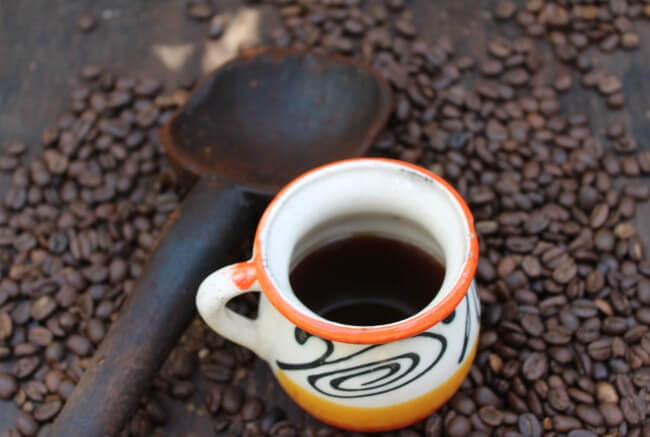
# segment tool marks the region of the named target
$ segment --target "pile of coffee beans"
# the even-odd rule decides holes
[[[492,12],[497,20],[517,20],[526,36],[488,40],[485,56],[477,59],[455,52],[452,34],[431,42],[420,39],[405,0],[268,0],[280,13],[283,24],[270,35],[274,45],[350,55],[366,60],[390,80],[396,103],[388,128],[381,135],[371,153],[415,162],[445,177],[466,198],[474,214],[482,251],[476,277],[484,310],[478,356],[459,392],[440,411],[392,436],[542,436],[650,436],[650,261],[633,224],[639,203],[649,201],[650,187],[641,177],[650,175],[650,149],[641,150],[621,121],[595,127],[587,114],[566,112],[558,96],[576,85],[566,68],[552,75],[536,37],[548,41],[557,58],[583,72],[581,85],[599,90],[612,108],[624,105],[621,80],[592,68],[588,49],[633,49],[640,41],[630,22],[639,15],[650,15],[647,4],[631,1],[581,2],[530,0],[521,8],[509,0],[500,0]],[[44,154],[28,164],[20,160],[27,146],[14,140],[2,147],[0,170],[13,173],[0,215],[0,357],[12,363],[11,371],[0,373],[0,398],[13,400],[22,411],[15,425],[21,436],[46,435],[47,425],[56,416],[133,285],[167,217],[183,195],[162,154],[155,130],[187,96],[187,88],[164,95],[158,82],[150,78],[115,77],[98,67],[88,66],[71,96],[71,112],[43,133]],[[197,319],[177,346],[122,435],[127,436],[165,435],[165,396],[187,400],[187,408],[211,417],[217,435],[326,436],[356,435],[321,425],[292,424],[272,400],[241,388],[251,374],[255,358],[249,350],[225,341]],[[210,3],[191,1],[184,12],[195,20],[209,20],[217,12]],[[234,303],[244,314],[254,312],[255,298],[251,295]],[[206,390],[200,405],[194,403],[197,378]]]
[[[35,436],[41,424],[51,421],[61,409],[132,288],[168,215],[177,208],[180,194],[173,174],[162,154],[157,130],[186,99],[188,92],[180,90],[170,95],[160,95],[161,84],[153,78],[117,77],[97,66],[87,66],[70,94],[70,111],[42,133],[43,153],[29,162],[22,162],[21,156],[28,147],[20,140],[10,140],[1,147],[0,170],[11,173],[11,181],[0,208],[0,360],[10,361],[9,372],[0,372],[0,399],[12,400],[21,411],[15,425],[22,436]]]
[[[611,52],[617,49],[631,50],[639,47],[641,39],[635,28],[635,21],[650,18],[650,4],[644,1],[626,0],[614,0],[594,2],[528,0],[520,10],[513,0],[499,0],[493,12],[495,17],[500,20],[515,20],[527,35],[546,40],[553,49],[555,56],[559,61],[573,65],[582,75],[583,86],[596,88],[607,100],[607,104],[613,108],[621,108],[624,103],[624,97],[621,89],[622,85],[619,79],[595,67],[593,59],[594,49],[604,52]]]

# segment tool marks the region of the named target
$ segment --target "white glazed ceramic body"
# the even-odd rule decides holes
[[[258,227],[253,257],[250,261],[226,267],[208,276],[200,286],[197,296],[199,313],[210,327],[225,337],[249,348],[269,363],[277,379],[293,399],[311,414],[330,424],[354,430],[375,431],[398,428],[423,418],[442,405],[458,388],[468,372],[476,352],[479,330],[480,302],[472,279],[478,257],[478,248],[470,213],[459,195],[441,179],[418,167],[396,161],[377,159],[354,159],[324,166],[303,175],[287,186],[268,207]],[[392,324],[373,326],[342,325],[323,319],[303,305],[293,294],[289,281],[290,269],[312,247],[332,236],[368,231],[398,238],[434,252],[446,267],[445,278],[439,291],[432,290],[432,303],[413,316]],[[224,305],[233,297],[249,291],[262,291],[257,318],[253,321],[229,310]]]

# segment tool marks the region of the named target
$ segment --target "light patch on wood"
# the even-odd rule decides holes
[[[206,41],[204,51],[202,65],[203,72],[207,73],[217,68],[226,62],[235,57],[240,49],[253,47],[260,42],[260,11],[250,8],[241,8],[231,14],[225,14],[224,22],[228,23],[223,35],[221,38],[215,41]]]
[[[185,44],[164,44],[154,45],[152,49],[154,54],[158,57],[167,68],[172,71],[179,71],[189,57],[193,52],[195,48],[194,44],[190,43]]]

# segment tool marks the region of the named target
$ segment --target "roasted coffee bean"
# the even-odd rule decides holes
[[[5,313],[0,313],[0,340],[4,340],[12,336],[13,330],[13,323],[12,318],[9,314]]]
[[[600,426],[603,422],[603,418],[599,410],[593,406],[587,405],[578,405],[576,408],[576,415],[582,420],[586,423],[592,426]]]
[[[225,412],[229,414],[237,414],[242,407],[244,400],[244,394],[242,390],[237,386],[229,385],[225,390],[223,394],[222,403],[222,407]]]
[[[525,314],[521,319],[521,325],[524,330],[531,336],[538,337],[542,335],[544,331],[544,326],[542,321],[537,315],[531,314]]]
[[[18,167],[19,163],[19,159],[17,157],[9,155],[0,155],[0,171],[9,172],[10,172]]]
[[[43,327],[39,326],[34,326],[29,328],[28,335],[28,340],[33,344],[44,347],[48,345],[52,342],[54,337],[52,333],[47,329]]]
[[[219,364],[222,364],[227,367],[235,367],[236,363],[235,358],[231,352],[226,350],[217,350],[212,353],[211,357],[213,361]]]
[[[243,420],[248,421],[255,420],[259,418],[262,414],[264,410],[264,406],[260,400],[256,398],[252,398],[245,401],[242,407],[241,415]]]
[[[35,301],[32,306],[31,311],[32,318],[38,321],[42,321],[51,315],[56,308],[57,304],[53,298],[47,295],[42,296]]]
[[[615,388],[610,384],[603,381],[597,382],[597,392],[596,394],[599,401],[605,403],[617,403],[619,399],[618,395]]]
[[[68,158],[59,152],[53,149],[45,151],[43,157],[44,161],[47,168],[51,173],[60,175],[64,173],[67,169],[68,165]]]
[[[560,432],[569,432],[573,430],[579,429],[581,426],[581,422],[577,419],[573,417],[557,415],[552,418],[551,422],[554,430]]]
[[[518,427],[519,431],[523,437],[541,437],[543,434],[543,428],[540,422],[534,414],[528,413],[524,413],[519,416],[518,421]]]
[[[501,20],[506,20],[512,17],[517,10],[517,6],[513,1],[509,0],[500,0],[496,5],[495,10],[494,8],[494,13],[497,18]]]
[[[13,352],[16,357],[20,357],[33,355],[39,350],[39,345],[33,343],[34,340],[31,339],[32,343],[19,343],[15,344],[13,348]]]
[[[149,400],[146,404],[145,410],[148,418],[156,425],[163,425],[167,423],[168,419],[168,413],[164,408],[161,403],[153,399],[154,400]]]
[[[30,320],[31,316],[31,303],[28,301],[22,301],[16,305],[11,314],[11,318],[15,324],[21,325],[26,323]]]
[[[621,400],[621,408],[624,417],[627,422],[632,425],[637,425],[646,417],[646,411],[640,407],[646,403],[642,402],[633,395],[631,396],[624,396]]]
[[[220,387],[210,386],[206,393],[205,400],[205,404],[207,409],[210,413],[214,415],[220,409],[223,396],[223,389]]]
[[[191,396],[194,392],[194,384],[190,381],[177,381],[172,384],[171,391],[172,396],[176,397],[180,399],[185,399]]]
[[[62,381],[58,388],[58,394],[64,399],[68,399],[74,389],[75,386],[73,382],[69,380]]]
[[[18,383],[16,379],[13,375],[4,372],[0,372],[0,399],[8,400],[12,398],[18,389]]]
[[[46,387],[49,392],[54,393],[57,391],[60,384],[64,377],[63,373],[57,370],[51,370],[46,373],[44,383]]]
[[[171,362],[171,371],[172,375],[178,378],[182,379],[186,379],[190,378],[193,374],[197,366],[197,359],[196,355],[190,352],[183,352],[185,353],[180,353],[173,356]]]
[[[614,109],[617,109],[623,106],[625,102],[624,100],[624,96],[621,92],[617,92],[608,96],[607,101],[608,106]]]
[[[108,269],[104,266],[96,264],[97,265],[92,265],[82,270],[83,276],[91,282],[94,283],[99,283],[105,281],[108,277],[109,273]]]
[[[109,266],[109,283],[117,283],[123,281],[127,277],[128,271],[126,262],[123,259],[117,258],[113,260]]]
[[[464,415],[468,416],[476,411],[476,406],[473,400],[467,396],[461,393],[457,393],[450,401],[450,404],[454,410]]]
[[[605,281],[603,273],[597,270],[594,270],[589,273],[586,278],[585,283],[585,291],[592,294],[597,292],[601,290],[605,283]]]
[[[37,407],[34,411],[34,417],[37,421],[42,422],[48,421],[54,417],[61,410],[62,404],[60,400],[54,400],[45,403]]]
[[[96,317],[103,320],[109,319],[110,316],[113,312],[113,304],[109,301],[104,300],[100,302],[98,306],[96,307],[95,312]]]
[[[19,379],[24,379],[32,375],[36,370],[40,363],[40,359],[36,356],[28,357],[22,358],[16,361],[12,367],[12,373]]]
[[[275,424],[269,431],[269,435],[275,437],[293,437],[297,436],[297,432],[294,425],[288,421],[280,421]]]
[[[90,341],[97,345],[102,341],[105,335],[106,331],[105,327],[102,321],[98,319],[90,319],[87,324],[86,331],[87,336]]]
[[[27,437],[36,436],[39,430],[39,426],[32,416],[24,412],[20,412],[16,418],[15,424],[16,428],[22,435]]]
[[[72,334],[66,341],[66,345],[69,350],[76,355],[82,357],[88,356],[92,350],[92,346],[90,342],[84,337],[80,335]]]
[[[544,354],[535,352],[530,354],[524,361],[522,367],[522,373],[525,378],[530,381],[534,381],[543,377],[547,371],[548,365],[547,359]]]
[[[562,387],[557,387],[549,390],[548,395],[548,401],[552,408],[558,411],[563,412],[570,408],[571,402],[568,395],[567,391]]]
[[[569,343],[571,339],[571,333],[567,330],[561,327],[556,327],[551,330],[547,331],[544,335],[544,340],[548,343],[554,345],[563,345]]]
[[[561,72],[555,79],[553,83],[554,88],[558,91],[563,92],[568,90],[571,88],[573,81],[571,74],[567,72]]]
[[[624,418],[623,413],[616,403],[603,403],[599,405],[599,409],[602,415],[604,422],[607,426],[618,426],[623,422]]]
[[[501,406],[501,401],[492,390],[488,387],[479,387],[474,393],[474,399],[477,404],[482,406],[486,405]]]
[[[94,14],[90,12],[85,12],[79,16],[77,23],[77,27],[79,31],[86,33],[91,32],[96,26],[97,22]]]
[[[13,156],[19,156],[24,154],[27,150],[27,146],[25,142],[21,140],[17,139],[13,139],[5,142],[2,146],[2,150],[5,154]]]
[[[45,350],[45,358],[48,362],[53,363],[57,362],[62,360],[65,355],[65,349],[61,343],[57,342],[51,342]]]
[[[454,437],[467,436],[471,430],[471,426],[470,422],[465,416],[457,415],[448,422],[445,426],[446,432],[450,437]]]
[[[443,422],[442,417],[439,413],[435,413],[429,417],[426,421],[425,426],[425,435],[432,437],[438,437],[442,436],[443,428]]]
[[[29,381],[25,386],[24,392],[28,399],[31,401],[41,402],[48,391],[46,386],[42,382],[38,381]]]
[[[577,268],[576,264],[572,260],[562,264],[555,269],[552,274],[552,279],[561,284],[565,284],[571,281],[575,277],[577,272]]]
[[[602,226],[608,218],[609,210],[609,206],[605,203],[601,203],[596,206],[591,214],[590,219],[590,224],[592,228],[598,228]]]
[[[187,9],[187,13],[190,18],[201,21],[210,19],[214,13],[213,7],[208,2],[202,1],[192,1],[188,2]]]
[[[230,380],[232,376],[232,372],[230,368],[219,364],[205,364],[201,366],[201,374],[210,380],[216,382],[226,382]]]
[[[598,84],[598,88],[601,93],[607,95],[615,93],[621,89],[622,85],[619,79],[611,75],[605,75],[599,80]]]
[[[481,408],[478,412],[479,416],[483,422],[490,426],[495,427],[500,426],[504,419],[504,414],[493,406],[486,406]]]

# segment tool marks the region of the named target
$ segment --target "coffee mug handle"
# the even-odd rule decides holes
[[[215,331],[224,337],[253,351],[261,358],[266,360],[266,351],[260,338],[259,321],[241,315],[227,308],[226,304],[235,297],[251,291],[261,291],[256,280],[256,267],[250,262],[243,262],[222,268],[207,276],[200,285],[196,297],[196,303],[199,313],[205,322]]]

